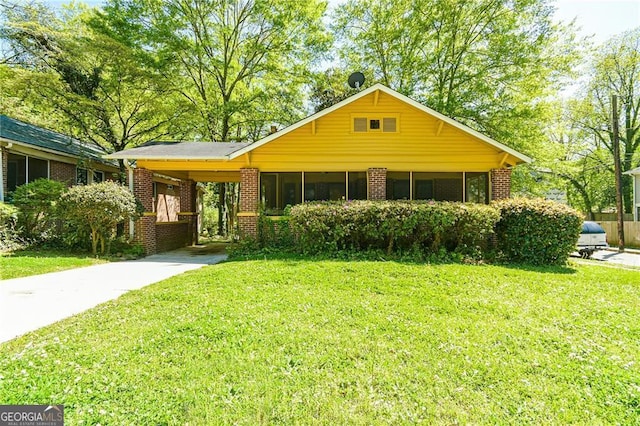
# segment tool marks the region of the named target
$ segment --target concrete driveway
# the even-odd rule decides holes
[[[224,252],[207,250],[206,247],[189,247],[184,249],[151,256],[133,261],[116,262],[33,276],[0,281],[0,342],[4,342],[26,333],[89,309],[101,303],[114,299],[127,292],[206,265],[215,264],[227,258]]]
[[[592,255],[591,259],[599,261],[603,261],[609,263],[627,266],[638,267],[640,268],[640,251],[636,250],[628,250],[620,254],[617,250],[610,249],[608,250],[601,250],[597,251]]]

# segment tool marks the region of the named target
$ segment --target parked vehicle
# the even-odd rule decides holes
[[[578,252],[582,258],[590,258],[593,253],[597,250],[607,248],[608,246],[606,235],[606,232],[598,223],[590,221],[584,221],[582,227],[582,231],[577,242]]]

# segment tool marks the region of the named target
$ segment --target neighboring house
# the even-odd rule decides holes
[[[94,145],[90,145],[68,136],[1,115],[0,116],[0,201],[4,201],[18,186],[31,182],[39,178],[46,178],[63,182],[69,186],[76,184],[85,184],[110,180],[117,178],[118,169],[116,161],[104,159],[105,151]]]
[[[632,188],[633,186],[633,217],[636,222],[640,221],[640,167],[633,169],[624,173],[631,175],[633,179],[633,183]]]
[[[109,155],[110,159],[136,160],[136,167],[131,173],[134,191],[147,211],[138,223],[136,236],[145,246],[148,253],[159,251],[164,244],[166,231],[157,225],[157,214],[154,210],[153,177],[157,172],[181,180],[180,219],[193,237],[197,216],[195,182],[240,182],[239,228],[242,236],[256,235],[258,216],[262,214],[279,215],[287,205],[319,200],[360,199],[380,200],[387,199],[440,200],[483,203],[510,196],[511,169],[518,164],[531,161],[528,157],[411,99],[380,84],[376,84],[334,105],[254,143],[205,143],[199,142],[153,143]]]

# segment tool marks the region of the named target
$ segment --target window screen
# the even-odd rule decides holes
[[[41,178],[48,179],[48,161],[40,159],[29,157],[28,162],[29,160],[28,167],[28,181],[31,182],[37,179]]]

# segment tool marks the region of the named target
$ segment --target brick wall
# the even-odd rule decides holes
[[[511,169],[494,169],[490,171],[491,191],[491,199],[496,200],[508,198],[510,197],[511,181]]]
[[[190,180],[186,180],[181,182],[180,187],[180,212],[196,212],[196,189],[195,182]]]
[[[155,223],[156,243],[156,252],[162,252],[172,250],[189,245],[189,238],[188,227],[189,223],[186,221],[179,221],[181,222],[161,223]]]
[[[3,189],[2,193],[6,196],[8,186],[7,185],[8,174],[7,170],[8,166],[8,151],[4,148],[0,147],[0,161],[2,161],[2,181]]]
[[[257,237],[257,223],[258,217],[257,215],[259,203],[259,170],[255,168],[243,168],[241,171],[240,194],[240,200],[238,222],[239,231],[241,237]]]
[[[386,200],[386,176],[387,168],[369,168],[368,171],[368,200]]]
[[[74,164],[65,163],[52,160],[49,162],[50,170],[50,179],[58,181],[65,183],[69,187],[76,183],[76,165]]]
[[[133,172],[133,190],[134,194],[142,204],[145,210],[144,215],[135,224],[135,241],[144,245],[146,255],[154,254],[157,252],[156,241],[156,214],[152,212],[153,206],[153,173],[147,169],[137,168]]]

